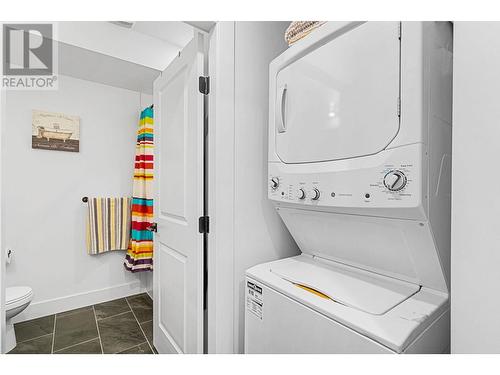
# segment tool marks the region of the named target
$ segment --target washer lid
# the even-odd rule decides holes
[[[22,286],[17,286],[15,287],[10,287],[6,288],[6,304],[7,306],[12,305],[24,300],[31,299],[31,298],[33,294],[32,290],[30,287]]]
[[[374,315],[382,315],[408,298],[419,291],[421,286],[354,268],[312,258],[301,257],[300,261],[291,257],[288,262],[272,264],[271,272],[284,279],[298,286],[324,298],[328,298],[340,304]]]
[[[305,209],[281,207],[278,212],[301,251],[314,256],[368,271],[385,276],[391,279],[403,280],[410,283],[444,292],[448,291],[445,277],[431,231],[428,225],[422,225],[417,221],[369,216],[342,214]]]

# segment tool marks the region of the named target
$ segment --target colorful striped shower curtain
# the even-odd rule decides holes
[[[153,269],[153,233],[147,229],[153,223],[153,200],[152,194],[153,172],[153,150],[154,146],[153,137],[153,108],[147,107],[141,113],[137,138],[132,202],[131,237],[124,265],[126,269],[132,272],[146,271]]]

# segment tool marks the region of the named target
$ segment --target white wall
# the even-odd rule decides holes
[[[211,218],[208,251],[209,256],[208,349],[209,353],[242,353],[244,349],[244,286],[245,270],[257,264],[298,254],[298,248],[267,197],[268,99],[269,62],[287,48],[282,37],[289,22],[218,22],[211,35],[210,56],[210,77],[209,162],[210,179],[209,184],[209,214]]]
[[[500,353],[500,298],[500,196],[498,192],[500,177],[498,173],[500,156],[500,47],[500,22],[454,22],[454,105],[452,201],[451,320],[451,349],[453,353]]]
[[[59,76],[59,90],[45,92],[29,91],[8,91],[6,101],[6,120],[2,147],[3,245],[14,250],[13,262],[7,268],[7,286],[18,285],[27,285],[33,288],[35,296],[31,306],[17,320],[22,320],[123,296],[142,291],[150,276],[128,273],[123,266],[124,252],[113,252],[96,256],[86,255],[85,224],[86,206],[80,199],[84,196],[131,196],[137,124],[140,109],[151,102],[151,97],[127,90],[64,76]],[[80,153],[75,153],[31,149],[31,121],[32,109],[60,112],[80,116]]]
[[[2,215],[3,210],[2,187],[2,166],[0,161],[0,354],[5,352],[5,334],[6,330],[5,309],[5,254],[3,250],[3,236],[1,228],[3,220]],[[0,157],[2,150],[3,131],[5,123],[5,90],[0,89]],[[0,28],[0,46],[3,50],[3,28]]]
[[[126,29],[107,22],[99,21],[87,21],[83,22],[65,21],[63,22],[55,22],[56,28],[56,37],[59,41],[114,57],[120,59],[159,70],[165,69],[187,42],[184,33],[190,33],[191,37],[187,41],[191,40],[193,31],[191,27],[181,22],[172,22],[166,26],[176,31],[175,35],[181,33],[176,37],[172,37],[172,42],[158,38],[163,35],[156,31],[153,36],[140,32],[142,30],[146,32],[153,26],[149,23],[140,23],[139,32],[134,29]]]
[[[235,22],[235,128],[234,135],[235,155],[234,246],[234,279],[235,283],[234,296],[236,302],[234,324],[235,352],[244,352],[244,278],[245,270],[257,264],[299,254],[297,246],[267,197],[268,186],[267,175],[268,133],[269,63],[285,49],[284,32],[289,24],[288,22]]]

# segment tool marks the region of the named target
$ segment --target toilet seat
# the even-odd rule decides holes
[[[10,287],[6,288],[6,310],[10,310],[21,306],[31,301],[33,296],[33,292],[30,287],[22,286],[17,286],[15,287]]]

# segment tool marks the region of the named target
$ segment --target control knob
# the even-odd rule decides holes
[[[297,191],[297,198],[300,200],[304,200],[306,197],[306,193],[304,189],[300,188]]]
[[[319,189],[315,188],[311,191],[312,195],[311,199],[314,200],[318,200],[320,197],[320,193]]]
[[[270,183],[271,188],[274,190],[276,190],[279,186],[279,178],[277,177],[272,177]]]
[[[406,185],[407,183],[407,179],[404,173],[398,170],[392,170],[386,174],[384,178],[384,184],[388,190],[393,191],[399,191],[403,189]]]

